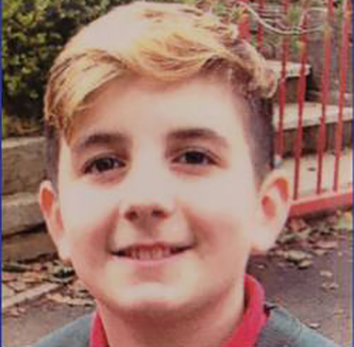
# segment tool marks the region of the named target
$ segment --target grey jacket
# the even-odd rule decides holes
[[[311,329],[307,327],[298,320],[290,315],[283,309],[277,306],[267,304],[266,308],[269,314],[265,328],[263,329],[257,342],[256,347],[340,347]],[[43,339],[31,347],[89,347],[89,339],[92,316],[88,315],[74,321],[74,322],[64,327]]]

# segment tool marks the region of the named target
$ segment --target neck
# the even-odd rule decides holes
[[[98,310],[104,326],[110,347],[116,347],[120,346],[129,347],[161,347],[159,346],[172,347],[194,346],[203,347],[219,347],[229,339],[242,318],[244,307],[244,291],[243,285],[239,288],[233,288],[232,292],[228,293],[220,301],[220,297],[212,302],[205,303],[202,307],[198,307],[182,309],[177,312],[160,313],[159,315],[142,313],[138,314],[128,315],[117,314],[105,306],[98,304]]]

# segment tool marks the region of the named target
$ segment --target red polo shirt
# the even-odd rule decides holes
[[[258,339],[258,336],[265,324],[267,317],[264,310],[264,292],[262,287],[257,280],[249,275],[246,275],[245,280],[246,308],[241,323],[236,328],[233,334],[226,344],[222,347],[253,347]],[[90,347],[109,347],[107,339],[101,319],[96,311],[91,330],[90,343]]]

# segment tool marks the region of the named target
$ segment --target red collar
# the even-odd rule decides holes
[[[223,347],[253,347],[256,343],[260,332],[265,325],[267,317],[264,308],[264,291],[260,283],[256,279],[249,275],[246,275],[245,280],[246,308],[241,323],[237,327],[234,333],[228,341]]]
[[[90,335],[90,347],[109,347],[108,342],[102,321],[97,311],[96,311],[93,318],[91,330]]]
[[[245,287],[247,306],[240,324],[236,329],[234,333],[228,341],[223,347],[253,347],[258,339],[258,336],[265,324],[267,317],[264,311],[264,292],[262,287],[259,282],[250,275],[246,275],[245,280]],[[90,347],[109,347],[107,339],[101,319],[97,311],[93,320],[90,339]]]

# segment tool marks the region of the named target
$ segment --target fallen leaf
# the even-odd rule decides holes
[[[285,259],[286,259],[291,262],[298,263],[305,260],[311,259],[312,257],[310,254],[303,251],[295,250],[288,250],[290,251],[285,251],[284,254]]]
[[[333,226],[325,223],[323,223],[318,229],[320,233],[320,234],[324,235],[328,235],[333,234],[334,229]]]
[[[329,250],[338,248],[338,243],[337,241],[333,241],[321,240],[316,243],[316,247],[322,249]]]
[[[318,256],[322,256],[326,254],[327,252],[326,250],[320,249],[316,249],[312,251],[314,252],[313,253]]]
[[[30,271],[26,272],[22,275],[21,280],[26,283],[37,283],[42,281],[46,278],[46,274],[33,271]]]
[[[3,267],[2,265],[3,271],[11,272],[15,272],[20,273],[30,270],[30,267],[27,265],[21,263],[15,262],[5,262],[7,263],[3,263]]]
[[[35,271],[42,271],[43,269],[43,265],[41,263],[37,263],[32,265],[32,270]]]
[[[21,306],[18,306],[17,309],[19,313],[23,313],[27,311],[26,310],[25,307]]]
[[[92,306],[94,305],[94,301],[92,299],[72,298],[68,296],[64,296],[59,293],[54,293],[56,294],[51,294],[47,295],[47,297],[48,299],[61,304],[65,304],[71,306]]]
[[[54,277],[62,279],[63,278],[67,279],[66,278],[74,276],[75,273],[73,268],[71,267],[65,266],[61,264],[58,265],[53,267],[55,268],[52,269],[52,274]]]
[[[297,235],[293,233],[291,233],[287,232],[289,233],[285,233],[281,235],[280,235],[277,241],[280,244],[286,244],[295,242],[297,239]]]
[[[91,298],[91,296],[84,285],[80,279],[77,279],[70,287],[70,288],[72,291],[72,296],[76,298]]]
[[[321,272],[320,270],[320,276],[328,278],[332,278],[333,277],[333,273],[330,271],[326,270],[322,270]]]
[[[46,265],[49,267],[49,271],[50,273],[49,277],[52,282],[59,283],[63,283],[65,284],[71,282],[75,276],[75,272],[73,268],[69,266],[64,266],[62,263],[58,262],[54,262],[52,265],[48,264]]]
[[[304,229],[308,227],[307,223],[301,218],[293,218],[289,220],[288,225],[289,229],[294,232],[297,232]]]
[[[308,326],[313,329],[317,329],[320,328],[320,324],[315,322],[311,323],[308,325]]]
[[[312,266],[313,265],[313,261],[309,259],[306,259],[301,261],[297,264],[297,268],[302,269],[306,269]]]
[[[323,283],[321,286],[322,289],[329,290],[335,290],[339,288],[338,284],[334,282],[330,282],[332,283]]]
[[[285,251],[281,249],[276,249],[275,251],[274,249],[274,254],[275,256],[284,257],[284,255]]]
[[[9,315],[13,317],[15,317],[15,318],[20,316],[20,313],[16,307],[15,308],[11,308],[8,312]]]
[[[308,240],[312,231],[313,230],[309,227],[307,227],[303,229],[299,232],[298,231],[297,237],[299,240],[304,241]]]
[[[43,264],[43,268],[47,270],[49,272],[53,272],[53,269],[55,266],[53,261],[48,261],[44,263]]]
[[[77,279],[72,285],[72,289],[75,291],[79,292],[82,291],[86,292],[87,290],[85,286],[81,280],[79,279]]]
[[[66,303],[67,301],[67,297],[66,297],[59,293],[55,293],[53,294],[49,294],[46,296],[48,299],[58,303]]]
[[[16,306],[12,307],[7,310],[6,309],[6,314],[16,318],[17,317],[18,317],[26,311],[26,309],[24,307],[20,306]]]
[[[27,289],[28,288],[27,284],[20,280],[16,280],[18,281],[9,282],[8,285],[10,288],[17,292],[21,292]]]
[[[10,272],[3,272],[2,275],[2,282],[4,283],[16,280],[18,276],[18,274]]]

